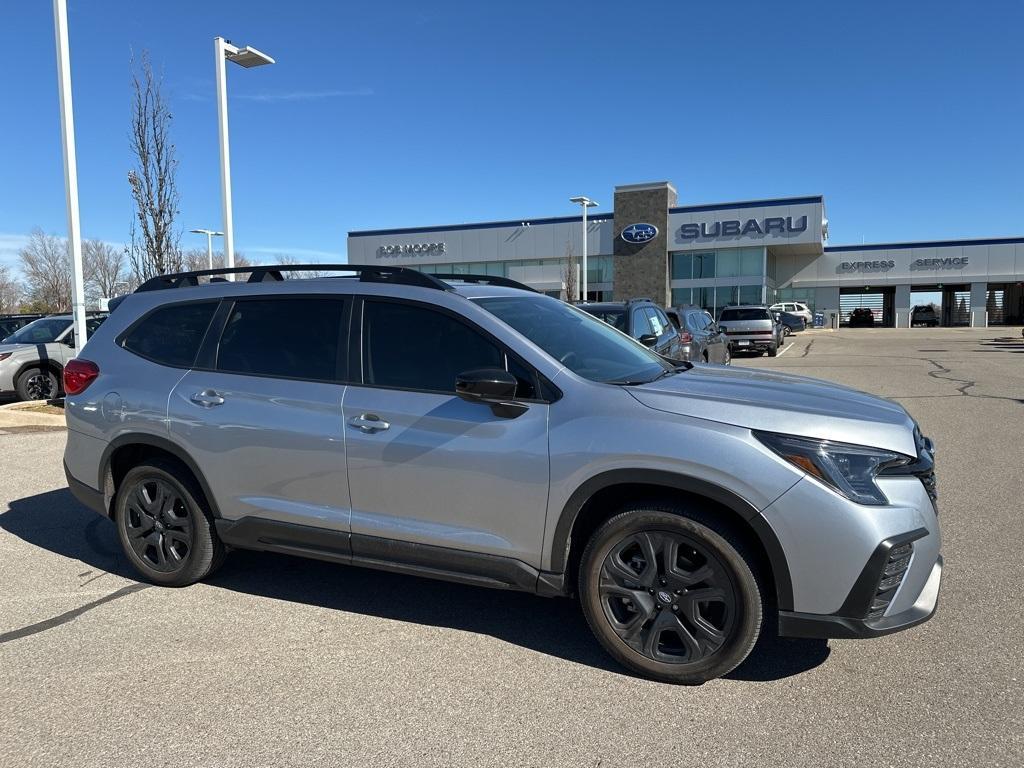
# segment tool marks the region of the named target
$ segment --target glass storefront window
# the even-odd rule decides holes
[[[688,288],[681,289],[677,288],[671,289],[672,305],[677,307],[690,305],[692,302],[692,289]]]
[[[739,289],[739,304],[762,304],[762,287],[758,285],[753,286],[741,286]]]
[[[682,279],[691,279],[692,275],[692,257],[690,253],[686,252],[678,252],[672,254],[671,265],[671,279],[675,280]]]
[[[505,276],[504,263],[495,261],[493,262],[488,262],[486,266],[486,274],[494,276]]]
[[[740,270],[738,274],[744,276],[762,276],[764,264],[763,248],[745,248],[740,250]]]
[[[716,309],[719,311],[726,306],[733,305],[740,303],[739,298],[739,288],[736,286],[719,286],[716,291]]]
[[[725,249],[717,251],[716,259],[716,272],[718,277],[734,277],[739,275],[740,261],[740,256],[739,252],[745,249]]]
[[[716,255],[715,251],[696,253],[692,254],[693,264],[693,279],[708,278],[716,277],[715,262]]]

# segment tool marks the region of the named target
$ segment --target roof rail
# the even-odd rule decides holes
[[[445,290],[450,290],[449,286],[427,274],[408,268],[389,266],[345,264],[312,264],[290,265],[260,265],[190,271],[156,276],[147,280],[134,291],[140,292],[198,286],[200,277],[212,277],[233,274],[248,274],[247,283],[276,282],[285,280],[284,273],[311,271],[328,271],[351,272],[358,274],[360,282],[391,283]]]
[[[474,284],[482,284],[514,288],[539,293],[537,290],[527,285],[503,276],[472,274],[438,273],[429,273],[430,276],[439,280],[448,281],[456,281]]]

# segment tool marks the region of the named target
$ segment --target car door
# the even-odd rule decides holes
[[[350,301],[342,295],[250,297],[222,302],[194,367],[183,375],[170,394],[168,412],[170,434],[202,469],[223,518],[235,520],[248,516],[349,532],[350,509],[341,404],[345,388],[347,327]]]
[[[358,310],[361,322],[353,342],[359,353],[353,362],[359,381],[348,388],[343,407],[352,509],[352,548],[357,558],[405,559],[443,569],[456,562],[451,550],[505,556],[539,568],[549,481],[548,406],[539,396],[540,386],[538,376],[488,335],[456,313],[429,304],[386,298],[366,298]],[[489,405],[464,401],[454,393],[455,376],[468,370],[495,367],[508,369],[518,378],[517,397],[527,409],[513,418],[495,414]]]
[[[646,307],[642,306],[633,307],[631,314],[630,329],[630,335],[634,338],[638,340],[647,335],[656,335],[650,321],[650,317],[646,311]]]

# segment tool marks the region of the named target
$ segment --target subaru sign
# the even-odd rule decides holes
[[[637,244],[643,244],[655,238],[658,234],[658,230],[656,226],[646,223],[638,223],[627,226],[621,231],[621,238],[627,242]]]

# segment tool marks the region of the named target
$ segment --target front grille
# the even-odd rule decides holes
[[[886,475],[912,475],[919,478],[934,506],[937,500],[937,482],[934,467],[934,445],[930,439],[922,436],[919,429],[915,428],[914,436],[917,452],[916,460],[910,463],[884,469],[879,474]]]
[[[882,617],[895,595],[909,567],[913,552],[913,543],[909,542],[892,548],[889,553],[885,564],[880,574],[877,588],[870,604],[866,618],[871,619]]]

